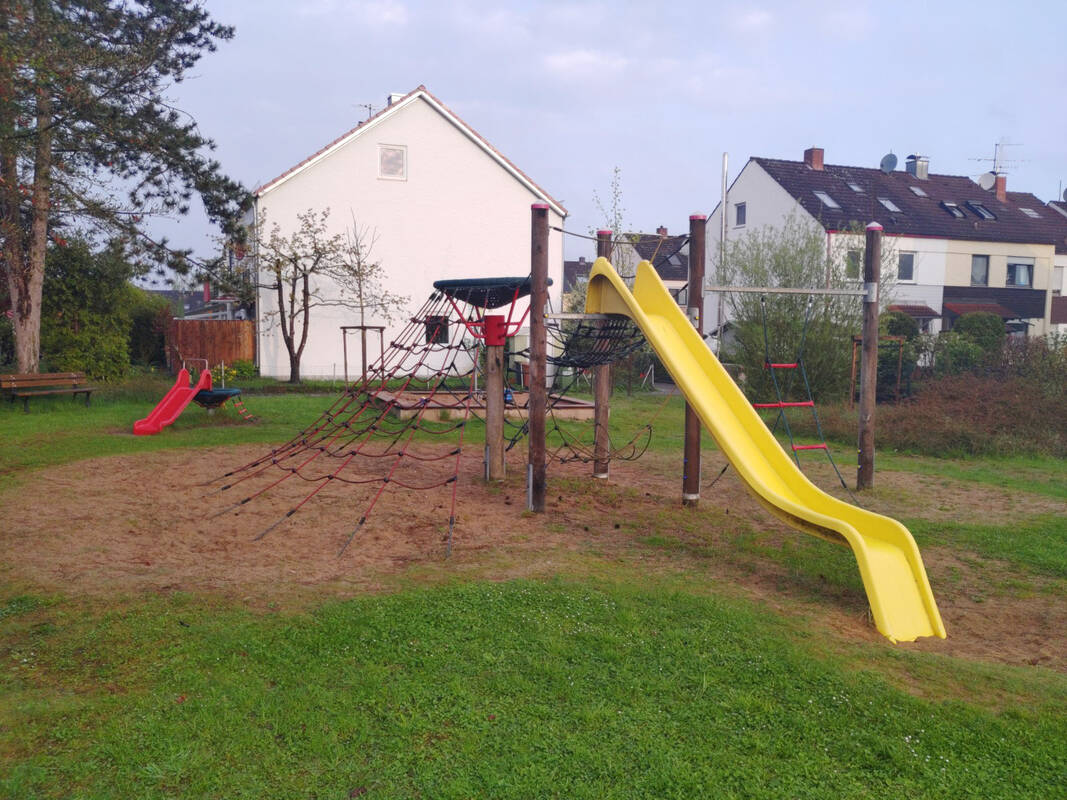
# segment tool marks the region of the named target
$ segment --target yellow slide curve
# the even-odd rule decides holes
[[[893,642],[912,641],[921,636],[947,636],[919,552],[910,532],[898,521],[854,506],[824,493],[803,475],[702,339],[647,261],[639,263],[632,293],[605,258],[597,258],[589,276],[586,313],[622,314],[630,318],[642,331],[688,401],[754,496],[773,514],[799,530],[849,546],[855,555],[877,629]]]

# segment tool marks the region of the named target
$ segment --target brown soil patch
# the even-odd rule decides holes
[[[481,457],[472,447],[462,456],[453,556],[445,558],[452,485],[418,492],[387,486],[364,527],[358,524],[380,483],[354,486],[332,482],[289,519],[284,516],[316,486],[293,477],[244,505],[232,506],[283,475],[276,469],[219,493],[220,474],[264,453],[259,447],[156,453],[98,459],[35,472],[2,496],[4,508],[18,511],[20,526],[5,526],[0,543],[6,555],[5,578],[59,592],[95,596],[166,591],[210,592],[251,604],[311,602],[325,595],[344,596],[385,588],[406,580],[435,581],[459,577],[498,579],[557,574],[661,574],[706,582],[718,591],[749,597],[787,615],[802,618],[816,636],[822,630],[849,641],[885,642],[869,622],[863,590],[822,584],[818,575],[799,575],[775,559],[732,555],[731,538],[747,528],[761,532],[766,547],[786,547],[800,535],[772,520],[747,494],[732,471],[709,487],[724,463],[716,452],[705,457],[703,496],[699,510],[678,510],[680,458],[651,454],[637,462],[614,464],[610,482],[588,480],[588,464],[552,465],[548,511],[543,517],[525,513],[524,469],[519,452],[509,453],[509,480],[499,488],[481,482]],[[1062,583],[1039,585],[1030,575],[1031,597],[1018,597],[995,588],[1012,573],[986,561],[979,564],[962,554],[933,549],[923,554],[950,637],[901,646],[969,658],[1067,670],[1067,613]],[[871,506],[890,515],[959,519],[971,512],[986,520],[1047,511],[1055,505],[1033,496],[1025,498],[937,478],[882,472]],[[447,472],[440,463],[411,462],[393,481],[411,484],[433,483]],[[833,472],[812,464],[813,478],[824,487],[836,481]],[[338,552],[356,528],[352,544],[339,557]],[[670,546],[649,545],[651,535]]]

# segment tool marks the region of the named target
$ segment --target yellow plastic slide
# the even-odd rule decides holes
[[[911,641],[924,636],[947,636],[919,552],[910,532],[899,522],[836,499],[813,485],[795,465],[675,302],[648,261],[639,263],[632,294],[607,260],[599,257],[591,269],[585,312],[626,315],[639,326],[693,408],[754,496],[773,514],[799,530],[849,546],[855,554],[877,629],[893,642]]]

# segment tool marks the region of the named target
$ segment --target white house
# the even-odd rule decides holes
[[[850,272],[859,280],[864,237],[855,233],[872,220],[882,224],[898,269],[892,308],[912,315],[923,330],[933,333],[948,328],[959,315],[970,311],[989,311],[1000,315],[1011,330],[1036,335],[1049,332],[1057,216],[1031,193],[1007,192],[1005,176],[995,176],[995,184],[987,191],[965,177],[931,174],[926,157],[910,156],[903,171],[824,164],[822,148],[806,149],[802,162],[751,157],[728,190],[726,207],[718,206],[707,222],[708,280],[713,283],[719,256],[720,221],[725,210],[728,241],[765,226],[779,226],[791,213],[817,224],[826,231],[828,254],[844,253]],[[716,303],[706,303],[706,330],[717,326]]]
[[[322,307],[313,309],[308,341],[301,363],[301,377],[335,377],[344,373],[341,325],[386,324],[386,347],[432,292],[435,279],[528,276],[530,268],[532,204],[549,205],[549,261],[550,293],[557,308],[562,281],[563,249],[561,227],[567,211],[537,184],[422,86],[405,95],[390,95],[389,106],[255,191],[250,223],[266,216],[269,225],[280,224],[283,235],[293,232],[299,212],[330,208],[330,224],[340,233],[351,227],[353,220],[376,233],[372,259],[383,263],[390,291],[410,297],[409,305],[388,324],[380,319],[359,320],[359,312],[341,307]],[[261,289],[258,295],[258,358],[261,375],[285,378],[289,375],[288,353],[279,330],[263,322],[277,306],[273,291]],[[359,347],[348,347],[348,374],[360,373]],[[372,362],[379,356],[375,334],[367,361]]]
[[[1067,192],[1065,192],[1065,199],[1061,201],[1050,201],[1047,205],[1050,210],[1060,215],[1056,219],[1060,226],[1060,236],[1056,239],[1055,252],[1055,263],[1051,290],[1053,295],[1051,302],[1051,321],[1055,331],[1061,334],[1067,334]]]

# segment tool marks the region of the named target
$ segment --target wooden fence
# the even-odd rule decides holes
[[[254,323],[250,320],[188,320],[173,317],[167,327],[165,337],[167,365],[174,374],[181,368],[183,360],[206,359],[212,367],[221,362],[229,364],[239,360],[255,360],[255,340]]]

